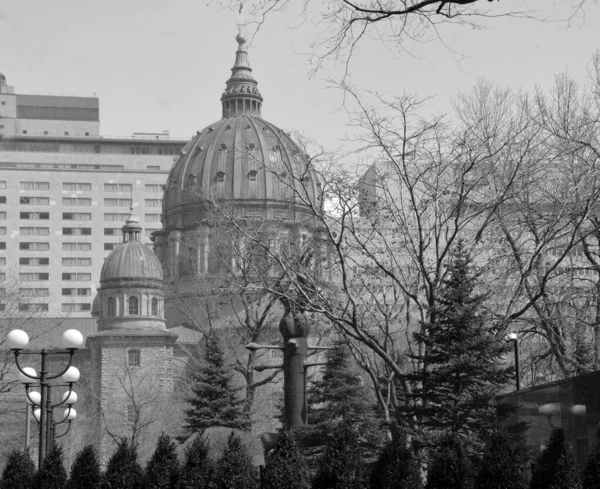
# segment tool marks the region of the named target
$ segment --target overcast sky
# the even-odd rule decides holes
[[[0,70],[19,93],[43,93],[87,95],[96,94],[100,97],[101,131],[104,135],[128,136],[135,132],[158,132],[168,128],[172,135],[186,138],[220,118],[220,96],[234,60],[236,27],[234,13],[206,0],[105,0],[98,2],[75,0],[4,0],[0,5]],[[566,70],[583,83],[588,61],[600,45],[600,8],[590,1],[585,17],[577,16],[569,27],[563,22],[542,22],[506,18],[489,21],[486,29],[478,30],[457,26],[443,31],[445,40],[466,58],[460,61],[438,41],[414,47],[411,54],[383,46],[379,41],[367,41],[361,45],[350,66],[350,81],[359,87],[392,95],[406,90],[424,97],[433,94],[435,107],[444,111],[457,90],[468,90],[478,77],[485,77],[500,84],[516,88],[532,89],[536,84],[548,87],[555,73]],[[250,50],[250,60],[264,100],[263,118],[287,130],[296,129],[312,137],[329,149],[340,146],[347,131],[347,115],[340,108],[342,94],[328,86],[328,79],[341,77],[345,66],[331,62],[313,78],[309,78],[310,57],[299,54],[308,52],[310,43],[314,41],[314,28],[309,21],[298,27],[296,12],[273,14],[255,37]],[[551,1],[524,0],[525,4],[552,5]],[[557,11],[557,17],[565,17],[566,11]]]

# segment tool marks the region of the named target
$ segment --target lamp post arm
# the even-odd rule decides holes
[[[72,364],[73,356],[76,350],[76,349],[72,348],[65,351],[59,352],[53,352],[50,354],[69,354],[69,360],[67,366],[58,374],[46,377],[49,381],[50,380],[58,378],[65,374],[68,371]]]
[[[22,354],[30,354],[31,352],[25,352],[16,349],[12,351],[14,351],[15,359],[15,363],[20,373],[21,373],[25,376],[34,380],[40,380],[41,378],[41,373],[40,375],[32,376],[25,372],[19,362],[19,356]]]
[[[73,391],[73,388],[74,382],[69,382],[68,385],[59,385],[54,387],[64,387],[68,386],[69,388],[68,395],[60,402],[55,404],[51,404],[53,409],[60,406],[65,404],[69,399],[70,396]],[[70,410],[71,406],[69,406]]]
[[[57,439],[65,436],[70,430],[72,421],[70,420],[68,420],[68,425],[66,430],[62,434],[54,436],[54,439]],[[62,422],[61,423],[57,423],[57,424],[61,424]]]

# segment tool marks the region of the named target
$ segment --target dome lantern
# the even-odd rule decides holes
[[[258,84],[252,75],[252,70],[250,66],[246,44],[246,39],[243,33],[239,32],[236,37],[238,45],[235,61],[230,78],[226,82],[226,88],[221,97],[223,118],[233,117],[239,115],[246,115],[250,116],[261,117],[261,109],[263,99],[257,87]]]
[[[122,229],[123,242],[135,241],[139,241],[139,238],[142,228],[139,223],[139,218],[136,217],[133,212],[133,204],[130,207],[130,214],[125,224]]]

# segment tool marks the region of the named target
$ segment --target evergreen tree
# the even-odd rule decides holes
[[[163,433],[158,439],[155,451],[146,466],[145,475],[145,483],[144,487],[148,489],[177,489],[179,482],[179,474],[180,470],[176,452],[176,446],[169,436]]]
[[[102,475],[98,458],[93,446],[87,445],[78,453],[71,467],[69,480],[67,485],[67,489],[99,489],[102,481]]]
[[[600,428],[597,431],[597,442],[590,454],[587,460],[583,473],[582,481],[583,489],[600,489]]]
[[[46,453],[42,464],[42,468],[38,471],[34,478],[33,488],[37,489],[64,489],[67,481],[67,474],[64,465],[64,457],[62,448],[55,444],[50,452]]]
[[[527,459],[524,455],[525,451],[524,447],[512,436],[505,429],[497,429],[492,432],[487,441],[480,465],[475,484],[475,489],[523,489],[527,488],[527,475],[525,463]]]
[[[198,433],[202,434],[208,427],[226,427],[244,430],[250,428],[250,419],[243,409],[244,399],[239,396],[240,389],[233,388],[232,383],[233,372],[225,364],[223,353],[214,334],[205,337],[205,346],[204,365],[193,374],[193,396],[186,400],[192,407],[185,411],[186,417],[186,424],[184,428],[188,434]]]
[[[5,466],[2,473],[2,477],[0,481],[0,489],[30,489],[32,484],[35,472],[35,466],[28,452],[17,450],[13,450],[9,455]]]
[[[541,452],[533,466],[530,489],[581,489],[581,482],[579,473],[572,453],[567,444],[563,430],[557,427],[553,429],[545,449]]]
[[[419,465],[412,451],[407,447],[406,436],[399,433],[384,449],[371,471],[370,487],[373,489],[422,489],[423,485],[422,483]]]
[[[440,443],[438,448],[434,453],[429,466],[426,489],[468,489],[473,488],[471,468],[469,461],[458,438],[450,435],[443,438]]]
[[[312,382],[308,391],[309,425],[299,433],[300,443],[307,458],[322,454],[336,427],[341,422],[351,423],[358,434],[358,440],[363,458],[376,451],[377,444],[384,439],[377,417],[376,405],[370,392],[358,373],[358,368],[353,368],[351,354],[348,347],[339,339],[334,345],[334,349],[326,351],[326,361],[322,377]]]
[[[311,485],[308,473],[308,468],[304,459],[298,448],[293,431],[284,431],[280,433],[275,450],[269,455],[264,468],[262,479],[262,489],[279,489],[284,487],[287,489],[310,489]]]
[[[119,442],[116,450],[111,457],[108,462],[102,487],[104,489],[143,489],[143,472],[138,460],[137,450],[126,438],[122,438]]]
[[[214,468],[212,461],[209,457],[209,446],[208,441],[198,435],[186,451],[185,462],[181,471],[181,489],[195,489],[208,487],[208,484],[212,476]]]
[[[320,460],[319,466],[313,484],[313,489],[364,489],[366,485],[363,469],[363,463],[358,445],[359,435],[349,422],[342,421],[335,429],[332,437],[327,444],[326,449]]]
[[[232,432],[228,439],[227,445],[221,457],[217,462],[215,471],[211,483],[211,489],[254,489],[258,487],[256,473],[249,456],[239,436]]]
[[[408,377],[413,387],[412,399],[402,409],[402,415],[419,418],[422,426],[433,431],[462,435],[463,439],[472,439],[474,434],[481,434],[492,429],[495,421],[495,397],[499,387],[505,385],[512,377],[512,368],[500,368],[501,360],[511,348],[498,338],[492,325],[487,321],[482,312],[485,295],[475,293],[478,286],[476,276],[472,269],[470,256],[460,240],[453,253],[437,302],[430,315],[430,322],[424,325],[415,336],[416,340],[424,346],[423,353],[412,356],[426,367]]]

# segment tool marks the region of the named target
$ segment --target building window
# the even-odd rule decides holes
[[[49,258],[45,257],[20,257],[19,260],[19,265],[40,266],[48,266],[49,264]]]
[[[107,236],[117,236],[121,234],[122,230],[121,228],[104,228],[104,235]]]
[[[91,289],[89,288],[62,288],[62,295],[65,296],[90,296],[91,294]]]
[[[6,235],[6,227],[0,227],[0,235]]]
[[[6,220],[7,216],[7,212],[5,211],[0,211],[0,220]]]
[[[21,197],[19,198],[20,204],[29,205],[49,205],[49,197]],[[0,202],[1,204],[1,199]]]
[[[131,192],[132,190],[132,184],[125,184],[109,183],[105,183],[104,186],[104,191],[107,192],[112,192],[116,191],[123,192]]]
[[[5,204],[7,203],[6,196],[0,196],[0,204]]]
[[[145,187],[145,191],[148,192],[164,192],[165,188],[165,185],[153,184],[146,184]]]
[[[91,311],[91,304],[89,303],[63,303],[61,304],[62,308],[62,312],[78,312]]]
[[[49,182],[45,182],[25,181],[21,181],[20,184],[20,189],[25,190],[49,190],[50,186]]]
[[[6,250],[6,242],[0,242],[0,250]]]
[[[128,219],[129,215],[128,213],[104,213],[104,220],[107,221],[125,221]]]
[[[107,313],[109,317],[113,317],[116,316],[115,311],[115,301],[113,297],[110,297],[109,296],[107,305],[108,311]]]
[[[110,251],[117,247],[118,245],[118,243],[104,243],[104,250],[106,251]]]
[[[82,235],[92,235],[91,228],[67,228],[63,227],[62,230],[62,235],[71,235],[75,236]]]
[[[155,171],[160,171],[160,166],[156,166],[148,165],[147,168],[148,170]]]
[[[145,207],[161,207],[162,205],[162,199],[145,199]]]
[[[141,362],[141,354],[140,350],[134,349],[130,349],[132,350],[128,350],[128,366],[132,367],[139,366],[140,366]]]
[[[220,171],[216,173],[216,181],[221,182],[225,181],[225,177],[226,175],[224,172]]]
[[[19,243],[19,250],[34,251],[48,251],[49,249],[49,243],[47,242],[23,242]]]
[[[23,220],[48,220],[49,218],[49,212],[20,212],[19,218]]]
[[[65,281],[91,281],[91,274],[89,273],[62,273],[62,280]]]
[[[48,281],[49,279],[49,273],[19,273],[19,280],[23,282],[28,281]]]
[[[63,205],[68,206],[91,206],[91,198],[77,198],[63,197],[62,202]]]
[[[19,295],[25,297],[48,297],[49,295],[49,289],[47,288],[20,288],[19,291]]]
[[[128,302],[128,314],[131,315],[138,315],[139,313],[139,302],[137,297],[131,296],[133,297],[129,297]]]
[[[92,258],[63,258],[62,261],[62,265],[65,266],[91,266],[92,262]]]
[[[91,213],[62,213],[62,219],[65,220],[88,221],[91,221]]]
[[[159,301],[157,298],[153,298],[151,304],[151,315],[156,316],[160,315],[159,314],[158,311]]]
[[[104,201],[104,205],[107,206],[122,206],[129,207],[133,204],[131,199],[122,198],[124,199],[118,198],[105,198]]]
[[[19,234],[22,235],[49,235],[49,228],[45,227],[20,227],[19,230]]]
[[[47,312],[48,310],[48,304],[30,303],[20,303],[18,306],[18,310],[21,312]]]
[[[0,257],[0,266],[5,266],[6,264],[6,257]],[[5,245],[4,248],[3,248],[0,246],[0,250],[1,249],[5,249]],[[3,244],[6,245],[6,243],[0,243],[0,245]]]
[[[63,242],[62,245],[62,250],[65,251],[91,251],[92,247],[92,243],[80,242]]]
[[[251,181],[255,181],[257,178],[257,171],[253,170],[248,173],[248,179]]]
[[[91,183],[84,183],[68,182],[64,182],[62,185],[62,189],[66,191],[91,191],[92,187]]]
[[[127,404],[127,421],[132,423],[136,421],[136,410],[134,405],[133,404],[129,404],[128,406]]]
[[[6,189],[7,187],[7,182],[5,181],[0,181],[0,189]]]
[[[160,220],[161,215],[159,214],[145,214],[145,221],[148,222],[159,222]]]

